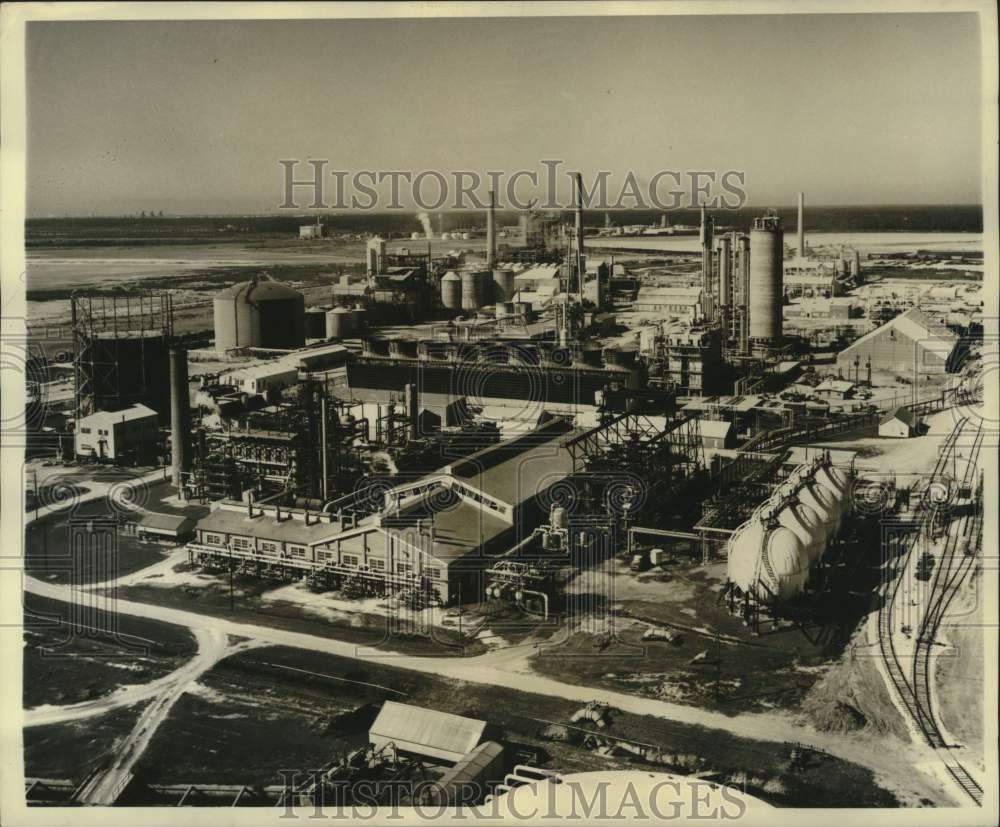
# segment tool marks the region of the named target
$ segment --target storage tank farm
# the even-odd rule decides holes
[[[830,463],[828,459],[823,458],[799,466],[775,491],[770,498],[754,510],[750,518],[736,529],[728,544],[727,578],[745,596],[764,603],[781,603],[791,600],[804,591],[809,581],[811,572],[824,558],[850,512],[850,482],[846,473]]]
[[[213,307],[216,351],[226,352],[242,348],[287,349],[302,347],[305,342],[305,304],[303,294],[280,282],[254,278],[247,282],[238,283],[224,289],[214,296]]]
[[[750,234],[749,289],[749,339],[763,343],[778,343],[782,337],[783,289],[783,233],[778,215],[769,215],[754,219]]]

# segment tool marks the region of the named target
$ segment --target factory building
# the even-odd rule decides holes
[[[305,310],[303,294],[284,284],[272,280],[254,278],[247,282],[235,284],[217,293],[213,300],[215,339],[215,349],[221,353],[246,348],[275,349],[284,350],[302,347],[305,342]]]
[[[99,411],[77,420],[75,427],[74,449],[77,457],[104,460],[112,460],[119,464],[128,462],[141,463],[149,460],[155,452],[158,435],[158,413],[143,404],[137,404],[125,409],[116,411]]]
[[[848,372],[859,358],[862,365],[870,361],[874,371],[888,371],[903,375],[940,374],[951,371],[960,336],[934,320],[919,308],[911,308],[858,339],[837,355],[837,367]]]
[[[187,546],[191,562],[208,566],[236,564],[245,572],[288,579],[307,577],[328,587],[350,583],[360,584],[371,593],[404,592],[427,594],[429,602],[452,603],[460,594],[475,595],[487,556],[514,545],[520,532],[530,532],[540,519],[539,497],[573,471],[572,457],[563,444],[573,427],[563,419],[554,419],[521,437],[484,449],[423,478],[387,491],[382,511],[357,519],[348,514],[309,511],[251,502],[221,501],[197,524],[195,540]]]
[[[632,308],[637,312],[644,312],[696,322],[705,317],[704,293],[701,287],[664,287],[642,286],[639,291]]]
[[[648,349],[649,381],[650,386],[668,387],[674,389],[679,395],[700,396],[722,393],[731,388],[723,358],[721,332],[717,327],[701,326],[692,327],[664,324],[654,336],[651,345]]]

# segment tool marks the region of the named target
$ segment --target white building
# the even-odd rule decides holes
[[[270,390],[275,390],[290,386],[298,380],[298,370],[296,366],[284,361],[278,361],[235,370],[225,375],[224,380],[233,385],[243,392],[249,394],[258,394]]]
[[[115,412],[99,411],[79,419],[75,424],[74,448],[76,456],[106,460],[137,459],[148,456],[155,445],[158,433],[158,414],[150,408],[140,403],[129,408]]]
[[[900,438],[908,438],[915,434],[918,422],[916,416],[908,409],[900,407],[888,414],[879,422],[878,433],[879,437]]]

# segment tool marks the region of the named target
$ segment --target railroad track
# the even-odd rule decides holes
[[[936,568],[931,587],[931,602],[921,621],[911,672],[908,676],[895,646],[893,614],[903,579],[921,532],[919,530],[905,540],[907,547],[895,560],[891,590],[879,611],[878,622],[880,651],[891,681],[904,706],[925,740],[941,758],[946,770],[956,783],[978,806],[982,805],[983,789],[952,753],[934,716],[931,695],[930,656],[938,628],[954,596],[974,562],[974,557],[965,554],[964,546],[977,529],[978,515],[974,514],[967,520],[964,531],[949,533],[942,556],[941,565]],[[931,476],[931,485],[943,476],[958,445],[958,440],[969,424],[967,415],[961,419],[945,441]],[[978,427],[963,484],[974,482],[979,451],[982,444],[982,430]],[[918,506],[918,526],[923,530],[935,516],[935,507],[926,493]]]

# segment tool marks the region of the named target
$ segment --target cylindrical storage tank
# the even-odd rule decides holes
[[[751,339],[770,341],[780,340],[782,335],[783,279],[783,234],[778,217],[755,218],[750,234],[749,304],[750,308],[749,335]]]
[[[458,310],[463,309],[462,300],[462,293],[463,285],[461,277],[455,272],[449,271],[442,277],[440,285],[441,291],[441,299],[443,307],[450,310]]]
[[[461,232],[461,239],[464,240],[469,240],[471,235],[467,232],[463,232],[462,234]]]
[[[308,308],[305,314],[306,338],[311,339],[315,339],[324,338],[326,334],[326,314],[327,310],[324,308]]]
[[[513,302],[501,301],[497,301],[495,308],[495,317],[498,319],[503,319],[514,315],[515,308]]]
[[[352,332],[353,315],[347,308],[341,307],[335,307],[327,312],[325,317],[326,333],[326,338],[333,338],[342,339],[348,337]]]
[[[232,285],[217,293],[213,299],[215,349],[221,353],[240,348],[261,346],[260,315],[256,303],[252,303],[248,298],[253,282],[245,282]]]
[[[289,349],[301,347],[305,341],[305,302],[303,294],[281,283],[272,281],[262,281],[250,292],[249,301],[255,304],[259,310],[260,332],[260,348]]]
[[[499,302],[507,302],[513,299],[516,289],[514,277],[514,271],[509,269],[495,269],[492,271],[493,293],[494,301]]]
[[[367,311],[363,308],[358,307],[354,308],[350,308],[351,318],[351,327],[350,332],[355,335],[366,328],[367,320]]]
[[[476,275],[479,298],[479,307],[481,307],[492,304],[494,300],[493,278],[492,271],[487,270],[485,271],[478,271]]]
[[[481,279],[478,272],[472,271],[464,271],[461,275],[461,309],[464,311],[475,311],[482,306],[481,289]]]

